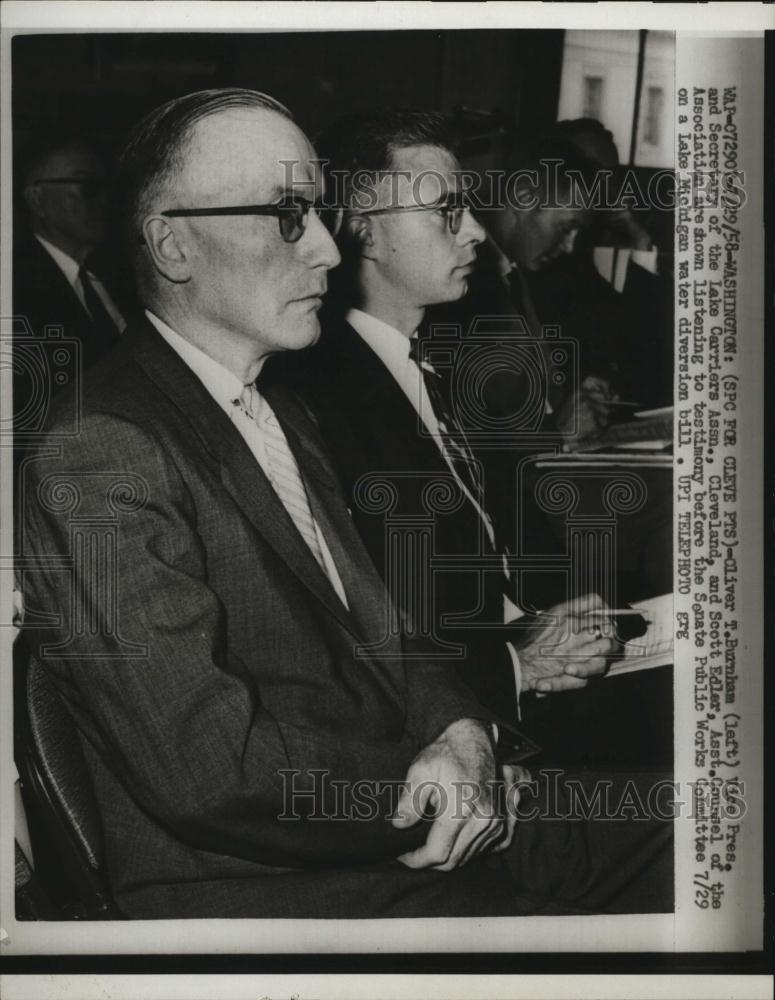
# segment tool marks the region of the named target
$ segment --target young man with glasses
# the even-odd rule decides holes
[[[605,671],[612,641],[601,636],[602,602],[593,595],[553,608],[549,617],[526,617],[508,630],[505,625],[520,615],[514,604],[518,597],[497,525],[492,521],[483,473],[454,414],[455,406],[417,335],[427,307],[462,299],[485,232],[467,206],[460,167],[452,151],[442,115],[417,111],[387,111],[350,116],[333,125],[318,141],[318,153],[330,182],[328,196],[343,202],[345,213],[340,242],[344,263],[334,278],[320,342],[309,352],[279,360],[270,371],[292,383],[312,407],[333,457],[357,527],[394,598],[417,631],[452,670],[457,669],[484,702],[515,719],[521,690],[549,693],[585,686],[588,677]],[[384,504],[375,501],[383,490],[391,499]]]

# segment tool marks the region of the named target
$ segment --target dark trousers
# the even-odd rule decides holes
[[[190,917],[366,918],[394,917],[559,915],[605,913],[670,912],[673,908],[672,822],[645,814],[650,789],[665,775],[607,773],[562,774],[535,774],[537,796],[523,795],[519,809],[527,818],[519,820],[514,841],[507,851],[478,858],[451,873],[409,869],[398,862],[353,869],[284,871],[252,879],[236,879],[220,882],[145,886],[123,894],[118,903],[127,916],[141,918]],[[602,790],[598,818],[568,815],[579,803],[568,782],[583,790],[581,812],[595,810],[594,789]]]

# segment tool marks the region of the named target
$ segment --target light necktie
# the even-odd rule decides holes
[[[267,474],[274,489],[304,540],[324,573],[328,574],[312,515],[306,490],[295,459],[280,424],[271,408],[258,391],[253,383],[244,387],[238,400],[233,401],[248,417],[254,421],[262,433],[268,465]]]

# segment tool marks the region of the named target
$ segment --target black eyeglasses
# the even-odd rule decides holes
[[[342,219],[342,207],[329,206],[319,202],[312,202],[305,199],[286,199],[272,204],[202,208],[174,209],[164,211],[160,214],[168,218],[181,217],[239,216],[277,216],[281,236],[286,243],[293,243],[299,240],[305,231],[310,210],[314,210],[317,216],[331,235],[336,236],[340,228]]]
[[[80,178],[82,177],[56,177],[52,178],[40,178],[33,181],[34,184],[74,185],[80,186],[82,193],[85,198],[92,198],[105,191],[107,185],[105,179],[96,177]]]
[[[470,208],[470,204],[464,193],[450,195],[434,203],[403,206],[393,206],[381,208],[360,210],[356,209],[351,210],[352,214],[368,216],[374,216],[395,213],[424,212],[440,212],[444,217],[448,228],[451,234],[457,235],[462,227],[463,215]]]

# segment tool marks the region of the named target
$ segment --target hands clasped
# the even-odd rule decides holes
[[[421,847],[397,858],[410,868],[434,868],[440,871],[451,871],[487,850],[504,850],[511,842],[516,828],[516,805],[519,799],[519,782],[530,780],[527,771],[517,765],[504,765],[498,774],[491,739],[484,722],[474,719],[461,719],[449,726],[438,739],[421,751],[409,767],[404,788],[391,822],[398,828],[410,827],[432,812],[434,818],[426,841]]]

